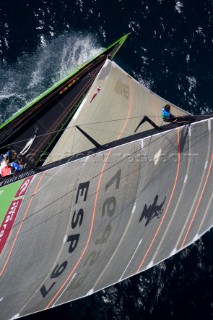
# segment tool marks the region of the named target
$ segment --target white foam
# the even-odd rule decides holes
[[[182,13],[183,3],[179,1],[176,1],[176,3],[175,8],[178,13]]]
[[[2,76],[0,80],[2,84],[0,92],[0,100],[9,100],[4,102],[4,110],[1,109],[2,121],[4,121],[17,111],[17,107],[20,110],[31,102],[46,90],[66,77],[76,70],[76,66],[80,65],[98,54],[103,48],[97,44],[93,35],[74,32],[69,34],[66,33],[61,35],[57,38],[49,39],[44,35],[40,35],[40,45],[37,50],[31,55],[26,54],[19,58],[19,63],[15,65],[6,65],[6,68],[0,66],[0,72]]]

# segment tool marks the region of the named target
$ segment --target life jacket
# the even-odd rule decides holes
[[[2,171],[7,165],[6,161],[4,160],[3,160],[0,165],[0,173],[2,176]]]
[[[17,171],[22,171],[23,167],[16,162],[12,162],[11,165],[11,167]]]
[[[8,164],[5,160],[3,161],[2,162],[0,166],[0,174],[3,178],[4,177],[11,174],[11,169],[8,165]]]
[[[1,171],[1,173],[2,177],[3,177],[7,176],[11,174],[11,168],[9,166],[5,166]]]
[[[162,110],[162,118],[163,120],[167,120],[170,119],[170,114],[171,116],[170,112],[165,109],[165,106]]]

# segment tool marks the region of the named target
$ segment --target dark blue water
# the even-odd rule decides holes
[[[35,0],[0,0],[0,123],[51,85],[70,73],[74,66],[81,63],[124,34],[130,32],[130,37],[115,59],[119,64],[138,80],[160,95],[177,105],[195,114],[209,112],[213,112],[213,0],[115,0],[111,1],[97,0]],[[213,319],[213,263],[212,246],[213,234],[211,230],[200,240],[172,258],[141,274],[89,297],[45,312],[27,317],[28,319],[118,319]]]

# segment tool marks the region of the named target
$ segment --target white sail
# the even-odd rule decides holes
[[[82,128],[97,141],[101,144],[103,144],[129,136],[134,134],[134,131],[142,117],[146,115],[152,119],[157,125],[161,125],[165,124],[162,119],[161,115],[162,107],[169,102],[146,88],[134,79],[114,62],[107,60],[99,73],[76,114],[68,125],[67,129],[46,161],[46,164],[63,158],[65,155],[69,156],[89,149],[93,147],[90,141],[83,136],[76,128],[76,124]],[[172,111],[175,115],[180,116],[190,114],[174,105],[172,105]],[[151,128],[147,123],[140,127],[139,131],[145,131]],[[97,96],[90,102],[99,85],[101,89]],[[121,132],[120,130],[126,122],[125,128]]]

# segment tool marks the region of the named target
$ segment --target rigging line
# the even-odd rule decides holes
[[[33,108],[35,107],[36,110],[41,104],[42,106],[43,102],[44,102],[50,98],[50,102],[52,98],[52,95],[58,92],[61,88],[60,86],[59,88],[55,88],[57,89],[53,91],[55,92],[51,92],[47,97],[43,97],[42,101],[35,102],[35,104],[31,106],[33,107],[28,109],[27,109],[25,114],[24,114],[22,118],[17,120],[19,124],[19,122],[23,122],[23,118],[24,120],[28,114],[28,113],[32,113]],[[99,65],[101,61],[99,60],[103,60],[102,58],[100,59],[98,59],[97,62],[94,63],[90,63],[91,67],[93,64],[93,67],[100,68],[101,66]],[[69,83],[72,78],[70,80],[70,78],[66,80],[65,81],[63,85],[62,84],[63,88],[65,86]],[[78,75],[84,72],[89,72],[86,70],[80,70],[78,74]],[[91,70],[94,72],[97,70],[95,69],[96,70]],[[88,65],[86,69],[88,69],[89,65]],[[16,122],[16,126],[17,128],[17,124]],[[77,76],[76,74],[75,76]]]
[[[69,129],[74,129],[74,136],[72,140],[73,141],[72,144],[73,146],[75,137],[75,132],[76,126],[75,125],[73,126],[69,126],[63,129],[64,130],[59,130],[58,133],[61,131],[65,131],[64,132]],[[72,117],[71,119],[68,121],[72,121]],[[46,148],[45,150],[42,152],[45,152]],[[52,155],[52,150],[51,153]],[[56,132],[57,134],[57,131]],[[54,140],[54,137],[53,138]]]
[[[101,128],[97,129],[99,128],[93,128],[89,126],[86,126],[85,124],[84,128],[94,131],[104,132],[109,133],[118,134],[119,132],[118,131],[114,131],[113,129],[113,131],[107,130],[105,130]],[[132,129],[131,132],[129,133],[132,133]]]
[[[57,133],[59,133],[67,130],[70,129],[74,128],[75,130],[75,125],[71,125],[73,126],[68,126],[65,128],[61,128],[57,130],[53,130],[43,134],[38,134],[37,137],[38,138],[45,136],[51,135]],[[1,146],[1,150],[3,148],[9,147],[12,145],[10,144],[15,145],[18,147],[19,147],[18,143],[20,143],[27,142],[30,138],[31,137],[24,139],[15,141],[14,143],[5,144],[6,145]],[[105,123],[105,121],[104,121],[102,122],[96,122],[99,123]],[[110,121],[106,121],[107,122],[112,122]],[[83,125],[85,124],[81,124],[79,125]],[[123,119],[118,119],[121,120]],[[117,121],[116,119],[115,121]],[[93,124],[92,122],[91,124]]]
[[[69,126],[69,127],[62,129],[55,130],[47,132],[48,133],[41,134],[39,135],[38,133],[37,138],[39,138],[43,136],[50,135],[55,133],[59,133],[59,132],[67,130],[71,128],[73,128],[76,126]],[[10,146],[12,145],[10,144],[15,145],[19,146],[17,145],[18,143],[27,142],[30,138],[31,137],[24,139],[15,141],[14,143],[4,144],[6,145],[1,146],[1,148],[5,148]]]
[[[38,134],[37,137],[38,138],[45,136],[46,136],[57,133],[65,131],[72,128],[75,128],[75,125],[71,125],[73,126],[67,126],[66,128],[62,128],[57,130],[53,130],[43,134]],[[94,122],[90,122],[89,125],[92,124],[103,124],[112,122],[121,121],[125,120],[125,118],[121,118],[117,119],[104,121]],[[12,143],[13,144],[17,145],[18,143],[27,142],[29,138],[25,138],[27,139],[17,140],[16,142]],[[142,117],[140,116],[130,117],[130,120],[135,119],[139,119]],[[11,143],[7,144],[4,145],[0,147],[2,148],[5,148],[11,146],[11,144]],[[88,123],[82,123],[78,125],[84,126],[82,125],[88,125]],[[149,116],[147,117],[153,118],[156,116],[147,115]],[[163,122],[163,120],[161,124],[160,126],[162,126]],[[118,133],[113,131],[112,131],[114,133]]]
[[[109,123],[107,122],[111,123],[110,122],[122,121],[126,119],[127,118],[116,118],[118,119],[113,119],[104,121],[90,122],[89,124],[100,124]],[[129,120],[137,119],[141,119],[141,117],[145,114],[138,116],[130,117]],[[155,118],[156,116],[150,115],[146,115],[151,118]],[[89,123],[81,123],[78,125],[89,125],[87,124]],[[159,117],[160,117],[162,116],[157,116]]]
[[[67,111],[63,113],[59,119],[53,123],[52,128],[55,129],[60,125],[63,125],[62,121],[65,119],[66,115],[68,115],[70,112],[70,110],[65,110]],[[47,135],[43,135],[43,139],[42,140],[37,147],[34,153],[35,156],[35,153],[41,149],[41,147],[43,147],[45,143],[47,143],[48,136],[52,134],[45,134]],[[53,130],[52,132],[54,132],[58,133],[62,131],[63,133],[63,130],[59,130],[61,129],[57,130]]]
[[[22,140],[16,142],[18,143],[9,144],[1,147],[2,149],[7,147],[11,147],[12,144],[13,148],[14,149],[17,151],[18,149],[22,149],[23,147],[23,145],[17,144],[19,143],[28,141],[31,139],[26,139]],[[43,151],[43,149],[38,147],[30,147],[30,151],[34,151],[38,150],[39,151]],[[39,136],[37,136],[35,140],[36,142],[36,140]],[[41,136],[43,135],[39,135]],[[17,153],[19,153],[18,151]]]
[[[169,139],[166,137],[169,133],[169,132],[172,130],[166,131],[162,134],[158,135],[158,137],[152,142],[151,143],[151,138],[149,144],[143,148],[145,149],[151,145],[152,143],[157,141],[160,140],[160,139],[165,137],[168,141],[170,143],[171,143]],[[69,156],[69,159],[67,159],[66,163],[70,161],[72,159],[73,155],[72,154],[71,159]],[[152,139],[152,135],[148,137],[147,138],[151,137]],[[131,154],[132,156],[135,152]],[[122,159],[121,161],[122,161],[126,159]],[[139,140],[138,138],[136,141]],[[75,143],[74,147],[76,145]],[[173,147],[173,144],[172,145]]]
[[[64,109],[64,111],[57,120],[57,121],[54,122],[51,128],[56,129],[60,124],[60,126],[63,125],[62,121],[63,121],[65,117],[68,113],[72,112],[72,110],[69,110],[70,106],[69,105],[68,109],[65,107],[64,106],[60,99],[59,101],[56,102],[60,104],[59,105]],[[47,135],[44,135],[42,140],[44,140],[39,143],[39,146],[35,152],[34,154],[42,148],[38,148],[44,145],[47,141],[48,139]],[[56,133],[59,133],[60,132],[60,128],[59,130],[53,130],[51,131],[56,131]]]
[[[76,96],[75,98],[68,107],[68,109],[67,107],[64,113],[63,112],[59,120],[54,123],[51,128],[53,128],[55,129],[59,122],[64,120],[67,114],[69,114],[71,110],[67,110],[71,108],[73,109],[75,106],[75,105],[82,95],[88,88],[88,87],[94,80],[95,79],[91,77],[88,81],[87,80],[83,87]],[[96,76],[99,71],[101,66],[96,66],[98,67],[94,70],[93,71],[93,75],[95,75]],[[48,139],[43,139],[43,142],[40,144],[43,145],[47,140]],[[60,99],[58,102],[61,103]]]
[[[94,66],[99,65],[97,64],[101,62],[98,60],[102,60],[99,58],[98,59],[96,62],[92,62],[88,63],[88,66],[86,66],[86,69],[79,70],[78,69],[74,75],[72,73],[68,79],[61,80],[62,82],[58,87],[51,90],[54,90],[45,96],[40,98],[40,100],[33,103],[31,107],[24,112],[27,112],[23,115],[24,117],[20,119],[18,119],[18,124],[29,115],[27,114],[32,112],[33,108],[36,109],[46,102],[47,100],[51,101],[53,95],[58,94],[59,91],[68,84],[71,80],[75,80],[80,75],[85,72],[85,73],[88,72],[88,68],[93,65]],[[65,82],[63,83],[63,80]]]
[[[70,109],[69,111],[65,109],[63,113],[60,116],[52,125],[50,129],[55,130],[60,124],[64,119],[68,112],[70,112]],[[38,152],[39,148],[39,147],[43,146],[47,141],[48,137],[47,136],[43,136],[43,138],[39,144],[39,146],[35,151],[33,155],[34,156],[37,150]],[[60,102],[62,101],[57,101],[59,104],[64,105]],[[70,105],[67,107],[70,108]]]
[[[118,134],[117,133],[119,132],[114,131],[110,131],[98,129],[92,128],[87,126],[86,128],[93,130],[105,132]],[[129,130],[129,131],[124,130],[125,133],[128,134],[132,133],[133,132]],[[77,145],[78,141],[75,142],[75,145],[73,140],[73,148]],[[66,128],[66,130],[70,128],[76,127],[74,126],[70,126]],[[110,120],[108,121],[103,121],[102,123],[109,122],[113,122]],[[122,118],[124,119],[118,119],[120,120],[124,120],[127,118]],[[129,119],[137,118],[138,117],[133,117]],[[117,121],[119,120],[115,120],[113,121]],[[102,122],[98,122],[100,123]]]
[[[144,151],[147,148],[153,143],[159,140],[160,139],[165,137],[171,145],[175,148],[175,147],[172,143],[167,137],[167,134],[171,131],[166,131],[158,137],[152,142],[152,136],[154,135],[151,135],[145,138],[149,138],[150,136],[150,142],[144,147]],[[74,138],[73,141],[73,146],[72,151],[74,147],[75,148],[78,142],[76,139],[76,142]],[[69,158],[66,163],[70,161],[70,158]],[[132,156],[134,154],[133,152]],[[72,154],[71,158],[73,156]],[[39,151],[39,148],[38,149]]]
[[[88,128],[88,129],[96,131],[100,131],[110,133],[118,133],[115,131],[106,130],[95,128],[93,128],[89,125],[93,123],[88,123],[86,124],[82,124],[80,125],[85,127],[83,128]],[[133,134],[134,132],[132,130],[128,129],[129,130],[125,130],[123,131],[129,134]],[[105,122],[97,122],[96,124],[111,122],[113,121],[103,121]],[[116,121],[120,121],[121,119],[115,119],[117,120],[113,120]],[[136,118],[140,118],[138,117],[133,117]],[[162,121],[161,126],[163,123]],[[126,120],[124,119],[122,119],[122,120]],[[93,124],[95,124],[94,122]]]
[[[144,147],[144,149],[148,148],[151,144],[159,140],[160,139],[165,137],[168,141],[168,142],[172,144],[172,146],[174,146],[171,141],[167,138],[167,134],[171,131],[164,131],[166,132],[162,134],[158,137],[152,142],[151,139],[152,141],[152,136],[154,135],[151,135],[147,137],[146,138],[150,137],[150,141],[149,144]],[[75,143],[73,138],[73,146],[72,151],[74,147],[75,148],[78,142],[77,139]],[[70,158],[69,158],[66,163],[70,161]],[[74,128],[74,127],[75,126],[71,127]],[[72,154],[71,158],[73,156]],[[69,128],[71,128],[70,126]],[[39,148],[38,149],[39,151]]]
[[[39,119],[35,121],[37,126],[40,125],[41,129],[42,128],[47,132],[48,131],[48,127],[44,125],[40,119]],[[39,135],[36,136],[38,136],[39,138]],[[40,137],[41,135],[42,136],[41,134]]]
[[[118,119],[114,119],[103,121],[92,122],[86,123],[80,123],[79,125],[83,126],[84,125],[102,124],[114,122],[119,121],[125,120],[125,118],[116,118]],[[162,116],[160,115],[152,115],[146,114],[146,115],[147,117],[152,118],[162,118]],[[145,114],[144,114],[140,116],[138,116],[130,117],[130,120],[137,119],[141,119]],[[162,120],[160,126],[159,124],[160,128],[163,124],[165,122]],[[206,117],[206,115],[203,115],[203,117]],[[199,116],[201,115],[196,115]],[[184,114],[183,116],[185,116]],[[157,124],[157,121],[156,122]]]

